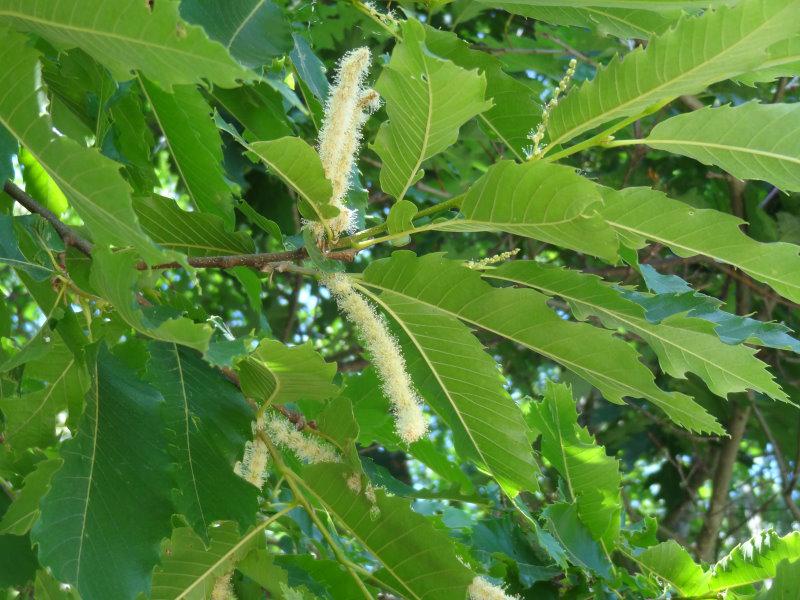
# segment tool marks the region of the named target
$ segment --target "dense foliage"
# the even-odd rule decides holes
[[[248,0],[0,0],[0,248],[0,591],[8,598],[159,599],[334,599],[500,600],[504,598],[800,598],[800,342],[792,332],[800,312],[800,0],[470,0],[385,3]]]

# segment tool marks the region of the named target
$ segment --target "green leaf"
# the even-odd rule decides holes
[[[131,253],[99,251],[93,253],[91,272],[91,283],[100,295],[111,302],[119,315],[128,325],[147,336],[161,341],[178,343],[203,352],[207,350],[212,331],[208,324],[199,324],[186,317],[159,312],[156,307],[149,307],[146,314],[136,300],[138,272],[136,268],[137,260]]]
[[[800,597],[800,559],[793,562],[785,560],[778,564],[775,577],[769,590],[764,590],[757,596],[758,600],[798,600]]]
[[[112,121],[110,132],[103,141],[105,153],[123,164],[128,176],[128,180],[136,191],[149,194],[158,184],[151,159],[151,154],[155,145],[153,133],[145,117],[142,98],[138,86],[131,85],[126,93],[118,93],[110,103],[108,111]]]
[[[525,0],[477,0],[482,4],[487,4],[517,14],[556,25],[563,25],[594,29],[600,33],[625,38],[648,39],[667,30],[681,14],[679,10],[671,9],[660,10],[652,3],[645,4],[636,1],[617,6],[610,3],[572,2]]]
[[[164,400],[156,390],[138,379],[135,373],[101,347],[84,413],[74,437],[65,442],[62,454],[64,465],[53,477],[50,490],[40,503],[41,517],[33,527],[32,538],[39,546],[39,557],[42,564],[51,568],[56,578],[75,586],[84,600],[133,599],[143,590],[149,590],[150,573],[158,558],[157,545],[168,533],[172,510],[169,498],[168,458],[160,412]]]
[[[533,425],[542,435],[541,454],[552,464],[565,480],[570,497],[577,505],[578,516],[591,533],[592,537],[610,550],[614,546],[620,528],[620,478],[618,461],[606,455],[604,448],[596,443],[589,432],[578,425],[578,416],[571,390],[567,385],[558,385],[548,382],[543,401],[532,403],[530,417]]]
[[[48,267],[42,266],[28,259],[20,248],[18,237],[17,229],[15,225],[18,221],[18,217],[14,217],[10,215],[0,214],[0,263],[5,263],[14,268],[23,271],[38,281],[43,281],[53,275],[54,271]]]
[[[479,69],[486,79],[486,98],[491,99],[493,106],[488,110],[478,115],[481,123],[488,132],[506,145],[515,157],[522,161],[524,157],[523,148],[530,144],[528,137],[529,132],[534,129],[541,119],[541,109],[538,103],[534,100],[537,90],[503,72],[500,61],[488,53],[472,49],[455,34],[425,26],[425,44],[436,55],[448,60],[465,69]]]
[[[749,85],[754,85],[758,82],[768,82],[780,77],[791,77],[800,72],[800,35],[777,42],[767,49],[768,57],[756,70],[737,77],[736,80]]]
[[[178,172],[190,197],[199,211],[222,217],[227,229],[233,229],[234,218],[232,197],[222,166],[222,154],[220,134],[211,116],[211,109],[196,86],[175,86],[172,93],[166,92],[145,78],[141,78],[142,88],[150,103],[155,117],[162,131]]]
[[[234,520],[244,528],[252,525],[257,511],[257,490],[233,472],[233,466],[242,453],[246,440],[250,439],[253,411],[241,395],[220,372],[213,370],[195,353],[172,344],[152,342],[148,347],[150,356],[147,380],[165,397],[164,415],[169,452],[176,464],[174,475],[176,509],[202,537],[206,540],[206,527],[219,520]]]
[[[612,567],[608,554],[604,551],[599,543],[594,540],[588,530],[578,518],[578,509],[575,504],[561,502],[548,505],[541,513],[546,520],[547,529],[566,551],[567,557],[572,564],[583,568],[599,576],[607,579],[611,579]]]
[[[361,546],[379,560],[384,567],[375,573],[378,578],[389,583],[410,600],[463,600],[474,575],[458,559],[452,542],[445,533],[436,529],[422,516],[412,511],[407,500],[389,496],[381,489],[376,490],[376,504],[380,512],[369,517],[372,505],[364,495],[354,493],[345,482],[353,469],[342,464],[328,463],[304,467],[301,474],[303,484],[325,508],[339,520]]]
[[[41,570],[37,572],[34,588],[34,597],[40,600],[80,600],[74,589],[71,588],[67,590],[62,589],[61,584],[46,571]]]
[[[531,286],[549,295],[559,296],[569,302],[577,318],[585,320],[590,316],[597,316],[607,328],[621,327],[643,338],[656,353],[663,370],[674,377],[683,378],[688,371],[702,378],[713,393],[725,397],[730,393],[751,389],[785,402],[789,399],[767,370],[767,365],[756,358],[754,350],[745,346],[724,344],[714,332],[710,322],[675,314],[656,325],[648,321],[643,307],[624,297],[618,291],[607,285],[598,277],[567,269],[546,267],[534,261],[511,261],[497,268],[486,272],[486,277]]]
[[[800,104],[772,104],[766,105],[750,102],[737,107],[723,106],[716,108],[706,108],[670,118],[657,124],[644,141],[651,147],[691,157],[707,165],[719,166],[740,179],[758,179],[767,181],[785,191],[800,191]]]
[[[800,27],[795,17],[800,7],[798,0],[746,0],[731,8],[725,7],[707,11],[700,17],[684,17],[674,29],[652,39],[646,48],[640,47],[630,53],[622,60],[616,58],[592,80],[571,91],[551,113],[548,128],[552,145],[561,144],[608,121],[638,114],[652,105],[681,95],[699,92],[708,85],[751,70],[766,59],[764,39],[776,42],[797,33]]]
[[[264,339],[259,344],[258,348],[245,360],[239,363],[237,367],[240,376],[242,389],[247,396],[265,402],[293,403],[302,400],[321,402],[338,394],[339,388],[331,382],[336,374],[336,364],[326,362],[314,349],[310,342],[294,347],[287,346],[275,340]]]
[[[257,526],[241,537],[235,524],[231,522],[222,522],[210,529],[210,541],[207,547],[190,527],[178,527],[173,530],[171,539],[162,543],[162,556],[160,564],[154,569],[151,600],[208,600],[217,579],[232,570],[238,562],[252,550],[263,544],[263,526]]]
[[[281,95],[266,83],[259,83],[252,85],[248,85],[233,89],[215,88],[208,94],[245,128],[244,137],[247,141],[266,140],[271,140],[291,135],[292,131],[287,122]]]
[[[40,357],[35,357],[26,364],[24,375],[27,382],[32,384],[31,390],[17,396],[0,399],[0,406],[5,416],[5,440],[12,448],[21,449],[37,446],[46,447],[53,444],[55,440],[57,413],[69,409],[79,414],[83,395],[88,387],[88,380],[85,367],[80,359],[73,354],[58,334],[52,333],[44,336],[46,354]]]
[[[214,214],[183,211],[173,199],[155,195],[133,197],[133,207],[145,232],[161,246],[191,256],[225,255],[232,254],[249,254],[256,250],[251,236],[243,231],[230,232],[226,230],[223,219]]]
[[[800,247],[787,243],[760,243],[745,235],[740,228],[742,221],[734,216],[709,209],[699,209],[669,198],[663,193],[648,188],[629,188],[622,191],[607,190],[602,215],[607,223],[617,231],[624,244],[636,249],[644,247],[647,240],[665,245],[680,256],[706,255],[720,262],[731,264],[770,286],[783,296],[800,303]]]
[[[596,186],[569,167],[539,161],[517,164],[511,161],[502,161],[491,166],[486,173],[472,185],[460,204],[462,218],[432,223],[425,228],[446,231],[501,231],[532,238],[613,260],[617,253],[617,241],[613,232],[596,213],[602,206],[603,198]]]
[[[23,488],[0,519],[0,534],[25,535],[39,516],[39,502],[49,489],[51,480],[54,474],[63,464],[63,460],[59,458],[40,461],[34,470],[25,477]]]
[[[650,547],[638,555],[625,554],[637,563],[645,573],[656,576],[678,591],[683,596],[689,596],[702,595],[708,591],[708,576],[699,565],[695,563],[687,551],[674,540],[667,541]]]
[[[381,125],[373,146],[383,163],[380,175],[381,189],[399,200],[404,197],[409,187],[422,177],[420,168],[425,160],[443,151],[456,142],[459,128],[470,119],[491,107],[491,102],[483,100],[487,80],[475,70],[468,71],[434,55],[425,47],[425,30],[419,22],[410,19],[403,24],[403,42],[396,45],[390,62],[384,67],[376,87],[385,101],[389,121]]]
[[[348,598],[357,599],[363,597],[363,593],[350,575],[346,572],[345,568],[336,561],[321,559],[308,554],[300,554],[298,555],[281,555],[276,557],[275,564],[287,571],[289,577],[287,582],[293,586],[304,585],[314,593],[323,598]]]
[[[717,421],[689,397],[680,393],[663,391],[654,384],[652,373],[641,363],[635,350],[609,332],[586,324],[566,322],[548,307],[546,296],[530,289],[494,288],[482,281],[478,273],[434,254],[418,258],[412,252],[396,251],[391,258],[373,262],[365,272],[364,285],[374,289],[391,291],[410,303],[418,303],[515,342],[561,364],[597,387],[609,401],[619,403],[626,397],[647,399],[661,408],[676,422],[690,430],[723,432]]]
[[[292,47],[291,31],[288,23],[284,20],[282,11],[276,4],[268,0],[184,0],[180,6],[181,16],[191,23],[201,25],[212,39],[219,41],[241,63],[254,68],[268,63],[274,58],[287,53]]]
[[[714,566],[709,584],[712,591],[720,591],[752,584],[775,576],[779,563],[785,560],[796,561],[800,558],[800,532],[796,531],[781,537],[774,531],[766,531],[755,536],[750,540],[738,545],[725,557]]]
[[[330,203],[332,192],[331,184],[325,176],[322,164],[317,153],[307,142],[297,137],[284,137],[276,140],[253,142],[249,148],[282,180],[298,193],[298,209],[304,218],[316,221],[325,221],[338,215],[338,209]]]
[[[102,245],[114,245],[120,248],[134,246],[148,263],[164,262],[165,254],[148,239],[139,226],[131,205],[130,188],[119,173],[120,165],[66,137],[54,137],[48,117],[39,115],[36,79],[39,54],[22,35],[7,31],[0,54],[0,60],[5,66],[0,78],[0,121],[28,150],[64,193],[90,230],[95,243]],[[0,16],[4,4],[0,3]]]
[[[386,219],[387,233],[391,235],[410,230],[413,226],[413,219],[418,211],[417,207],[414,203],[407,200],[399,200],[393,204]],[[395,245],[402,246],[410,242],[410,236],[405,236],[392,242]]]
[[[176,84],[198,83],[203,79],[228,87],[234,87],[238,80],[250,78],[250,73],[233,60],[222,45],[208,39],[200,27],[187,24],[178,17],[178,3],[171,0],[163,0],[151,4],[138,0],[119,0],[90,6],[80,0],[0,0],[0,22],[9,23],[20,29],[38,34],[57,47],[64,48],[79,47],[110,69],[117,80],[129,80],[132,70],[140,70],[149,78],[166,87]]]

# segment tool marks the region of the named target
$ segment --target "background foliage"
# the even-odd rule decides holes
[[[0,176],[7,184],[0,200],[0,485],[0,589],[6,598],[161,599],[352,598],[479,599],[476,575],[522,598],[798,598],[800,587],[800,341],[795,337],[800,299],[800,0],[445,0],[381,3],[262,0],[0,0]],[[368,82],[382,97],[383,107],[367,120],[346,202],[356,212],[357,232],[335,239],[314,237],[311,224],[336,216],[331,184],[315,149],[337,63],[345,52],[366,45],[373,55]],[[319,280],[346,271],[356,292],[378,310],[396,338],[429,420],[429,435],[409,445],[400,440],[369,349]],[[269,465],[261,488],[240,476],[244,453],[260,447]],[[302,440],[335,450],[338,462],[303,461]],[[257,430],[254,421],[283,415],[298,431]],[[572,82],[561,78],[577,59]]]

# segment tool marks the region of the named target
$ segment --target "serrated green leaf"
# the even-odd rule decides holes
[[[23,271],[37,281],[42,281],[51,276],[54,272],[52,269],[38,264],[28,259],[22,251],[18,239],[18,231],[15,226],[17,222],[18,218],[10,215],[0,214],[0,263],[4,263],[16,269]]]
[[[752,584],[775,576],[778,565],[784,560],[793,561],[800,559],[800,532],[795,531],[782,537],[773,531],[766,531],[756,535],[748,541],[738,545],[726,556],[713,566],[709,586],[712,591],[720,591]]]
[[[425,228],[446,231],[501,231],[532,238],[613,260],[617,253],[617,242],[613,232],[596,213],[604,201],[596,186],[576,173],[572,168],[538,161],[519,164],[509,161],[502,161],[492,166],[467,192],[460,204],[462,218],[432,223]]]
[[[66,48],[79,47],[110,69],[118,80],[127,80],[133,70],[140,70],[149,78],[167,87],[177,84],[198,83],[203,79],[228,87],[235,87],[237,80],[251,78],[249,72],[233,60],[222,45],[208,39],[201,28],[183,22],[178,15],[178,3],[171,0],[163,0],[152,4],[138,0],[120,0],[90,5],[78,0],[1,0],[0,5],[0,20],[11,24],[20,29],[38,34],[57,47]]]
[[[111,119],[110,132],[103,141],[104,153],[123,164],[130,183],[136,192],[149,193],[158,186],[151,157],[155,143],[153,133],[145,117],[142,99],[138,86],[131,84],[126,93],[118,93],[109,104],[108,111]]]
[[[50,488],[50,482],[54,474],[63,465],[63,460],[59,458],[40,461],[34,470],[25,477],[23,488],[13,501],[0,520],[0,534],[25,535],[39,516],[39,503],[41,499]]]
[[[338,519],[361,546],[377,558],[384,567],[375,573],[379,579],[387,581],[411,600],[463,600],[473,575],[458,559],[452,542],[444,532],[436,530],[430,522],[410,509],[408,501],[387,495],[383,490],[376,490],[376,504],[380,512],[369,517],[372,504],[363,494],[355,494],[345,482],[353,469],[342,464],[328,463],[304,467],[301,474],[303,484],[326,509]]]
[[[153,572],[152,593],[150,597],[154,600],[208,600],[218,578],[232,570],[238,562],[252,550],[263,544],[263,526],[256,526],[243,536],[240,535],[236,525],[231,522],[222,522],[210,529],[210,541],[207,547],[190,527],[179,527],[173,530],[171,539],[162,543],[162,557],[160,563]]]
[[[756,70],[736,77],[736,80],[748,85],[754,85],[759,82],[771,81],[779,77],[791,77],[800,73],[800,35],[777,42],[767,49],[768,57]]]
[[[531,286],[549,295],[559,296],[570,303],[577,318],[585,320],[590,316],[597,316],[607,328],[623,327],[644,339],[656,353],[663,370],[674,377],[683,378],[688,371],[702,378],[714,394],[724,397],[731,393],[752,389],[783,401],[788,401],[787,395],[775,381],[764,363],[757,359],[754,350],[744,346],[723,344],[714,333],[712,323],[675,314],[656,325],[648,321],[643,307],[625,298],[616,290],[604,284],[599,277],[567,269],[546,267],[534,261],[511,261],[499,267],[486,272],[486,277]]]
[[[549,382],[543,400],[532,404],[530,416],[534,427],[542,434],[542,454],[557,470],[565,480],[571,500],[576,502],[579,519],[584,523],[594,538],[610,550],[614,546],[620,528],[620,478],[618,461],[606,455],[604,448],[596,443],[588,431],[578,425],[578,416],[571,390],[568,386]]]
[[[150,356],[147,380],[163,395],[165,402],[163,411],[170,454],[176,464],[174,474],[176,491],[175,502],[177,511],[186,517],[190,525],[206,540],[206,527],[219,520],[234,520],[243,528],[252,526],[257,510],[257,489],[233,473],[233,468],[251,434],[252,410],[238,391],[217,371],[212,370],[199,356],[188,350],[172,344],[153,342],[148,347]]]
[[[682,596],[689,596],[702,595],[708,591],[708,576],[699,565],[695,563],[687,551],[674,540],[670,540],[648,548],[638,555],[627,555],[640,566],[645,573],[656,576],[678,591]]]
[[[651,147],[691,157],[707,165],[714,165],[722,168],[739,179],[758,179],[767,181],[785,191],[800,191],[800,104],[773,104],[767,105],[750,102],[737,107],[725,106],[704,109],[676,116],[658,123],[644,141]]]
[[[304,218],[316,221],[325,221],[336,216],[340,210],[330,203],[332,192],[331,183],[325,176],[322,164],[317,153],[307,142],[297,137],[284,137],[276,140],[254,142],[249,147],[277,176],[298,193],[298,209]]]
[[[212,39],[219,41],[241,63],[253,68],[262,66],[274,58],[287,53],[292,47],[291,31],[288,23],[284,18],[280,7],[268,0],[185,0],[180,5],[181,16],[191,23],[201,25]]]
[[[231,232],[226,230],[223,219],[214,214],[183,211],[174,200],[158,195],[136,197],[133,200],[133,207],[145,232],[162,247],[178,251],[189,256],[244,254],[253,253],[255,248],[252,238],[248,233],[241,231]]]
[[[163,399],[156,390],[138,379],[135,373],[101,347],[87,399],[87,405],[76,435],[64,444],[64,465],[53,477],[50,490],[40,504],[41,516],[33,528],[32,538],[39,546],[39,558],[43,565],[51,568],[57,579],[75,585],[84,600],[133,599],[143,590],[149,590],[150,573],[158,557],[157,545],[168,533],[172,510],[169,500],[168,458],[160,413]]]
[[[538,472],[527,436],[527,427],[521,412],[505,389],[496,363],[484,350],[481,344],[458,319],[388,290],[379,295],[361,289],[397,324],[407,366],[423,398],[444,420],[453,431],[456,448],[462,458],[470,460],[489,472],[512,497],[522,490],[535,491],[538,487],[536,476]],[[365,275],[369,284],[380,283],[381,276],[370,266]]]
[[[216,215],[222,218],[227,228],[232,229],[234,220],[232,196],[222,166],[222,154],[220,134],[211,116],[211,109],[196,86],[175,86],[172,93],[166,92],[150,81],[141,77],[142,88],[150,103],[155,117],[162,131],[178,172],[190,197],[199,211]]]
[[[208,94],[242,125],[245,129],[243,136],[247,141],[266,140],[271,140],[291,135],[292,131],[287,122],[281,95],[266,83],[259,83],[252,85],[248,85],[233,89],[215,88]]]
[[[800,559],[793,562],[785,560],[778,564],[775,577],[769,590],[764,589],[761,594],[757,595],[758,600],[798,600],[800,597]]]
[[[120,165],[66,137],[55,137],[46,114],[40,116],[38,107],[36,77],[39,54],[22,35],[7,31],[0,54],[0,60],[6,66],[0,77],[0,122],[22,143],[53,179],[55,183],[64,193],[92,233],[93,241],[102,245],[114,245],[120,248],[134,246],[148,263],[164,262],[165,256],[142,232],[131,206],[130,188],[119,173]]]
[[[266,339],[261,341],[257,349],[245,360],[237,365],[243,392],[248,396],[267,403],[273,402],[290,403],[305,400],[320,402],[337,395],[339,388],[331,382],[336,373],[336,364],[326,362],[314,349],[310,342],[294,347],[287,346],[275,340]]]
[[[625,244],[637,249],[645,246],[647,240],[663,244],[680,256],[706,255],[718,261],[736,266],[758,280],[767,283],[780,294],[796,302],[800,301],[800,247],[787,243],[760,243],[747,236],[740,229],[742,221],[734,216],[709,209],[698,209],[668,197],[662,193],[648,188],[628,188],[622,191],[608,190],[605,194],[606,201],[601,211],[606,222],[616,230]]]
[[[199,324],[186,317],[160,313],[153,307],[148,307],[147,314],[136,300],[138,273],[136,266],[136,258],[131,253],[100,251],[95,251],[92,258],[91,283],[98,293],[111,302],[119,315],[128,325],[145,335],[161,341],[178,343],[203,352],[207,350],[213,329],[207,324]]]
[[[425,47],[425,30],[419,22],[410,19],[403,26],[403,42],[395,46],[391,61],[384,67],[376,86],[385,102],[389,121],[381,125],[373,147],[382,160],[380,179],[382,190],[399,200],[403,198],[408,190],[422,175],[420,168],[425,160],[443,151],[456,142],[459,128],[470,119],[491,107],[491,102],[483,100],[486,84],[485,77],[475,71],[468,71],[434,55]]]
[[[75,590],[71,588],[67,590],[62,589],[61,584],[46,571],[41,570],[37,572],[34,587],[34,597],[40,600],[80,600]]]
[[[541,513],[546,520],[547,529],[565,550],[569,561],[573,564],[583,568],[599,576],[607,579],[611,579],[612,567],[608,555],[594,539],[578,517],[578,509],[576,505],[563,502],[549,504]]]
[[[684,17],[674,29],[652,39],[645,49],[640,47],[628,54],[624,60],[615,59],[592,80],[571,91],[552,111],[548,126],[552,145],[561,144],[608,121],[638,114],[653,104],[685,94],[695,93],[712,83],[752,70],[766,59],[764,39],[775,42],[798,33],[800,25],[795,17],[800,7],[798,0],[745,0],[734,7],[707,11],[700,17]]]
[[[541,108],[535,100],[536,89],[506,74],[502,69],[498,59],[485,52],[473,50],[455,34],[425,26],[425,44],[436,55],[451,61],[460,67],[470,70],[479,69],[486,79],[486,98],[491,99],[493,106],[488,110],[478,115],[481,123],[488,132],[505,144],[518,159],[522,160],[524,156],[523,149],[531,143],[527,136],[536,126],[541,118]]]
[[[640,2],[621,3],[617,6],[610,3],[573,2],[516,0],[478,0],[482,4],[488,4],[504,10],[555,25],[563,25],[597,29],[600,33],[626,38],[648,39],[667,30],[678,18],[681,13],[673,7],[660,11],[657,5],[649,4],[645,6],[652,10],[643,10],[644,5]]]
[[[478,273],[434,254],[418,258],[412,252],[398,251],[391,258],[373,262],[365,272],[364,285],[374,289],[393,292],[405,300],[416,302],[513,341],[561,364],[596,386],[609,401],[619,403],[626,397],[645,398],[657,405],[676,422],[690,430],[723,432],[716,420],[689,397],[680,393],[663,391],[654,384],[652,373],[640,362],[634,349],[608,332],[586,324],[566,322],[548,307],[545,296],[530,289],[494,288],[482,281]]]

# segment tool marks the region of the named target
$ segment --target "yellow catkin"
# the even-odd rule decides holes
[[[413,387],[399,344],[389,331],[385,321],[352,286],[347,276],[342,274],[334,274],[325,278],[324,282],[333,295],[339,307],[344,313],[348,320],[356,326],[364,343],[372,358],[373,364],[382,383],[382,390],[391,403],[395,418],[396,431],[404,442],[410,444],[422,438],[426,434],[427,426],[420,399]]]
[[[309,463],[331,463],[340,462],[340,456],[332,446],[313,437],[302,433],[287,419],[277,414],[273,414],[265,418],[264,429],[272,441],[286,449],[292,451],[299,459]]]
[[[269,459],[269,452],[267,447],[264,442],[256,437],[254,440],[246,442],[242,461],[237,462],[234,467],[234,472],[241,477],[261,490],[265,481]]]
[[[340,214],[329,221],[328,224],[335,238],[354,227],[354,212],[345,206],[344,201],[351,184],[351,175],[357,153],[361,143],[361,131],[367,119],[380,105],[380,96],[373,89],[364,89],[363,84],[369,69],[371,57],[369,51],[365,46],[351,51],[344,55],[339,64],[335,81],[330,90],[319,136],[318,151],[326,177],[332,183],[332,192],[331,203],[340,210]]]
[[[510,596],[505,593],[503,589],[491,583],[482,577],[476,575],[468,589],[470,600],[519,600],[519,596]]]
[[[471,269],[478,269],[505,261],[512,258],[519,253],[520,249],[513,249],[515,250],[508,251],[476,261],[466,261],[465,266]]]
[[[211,594],[211,600],[235,600],[235,594],[231,582],[233,571],[230,571],[217,579],[214,584]]]

